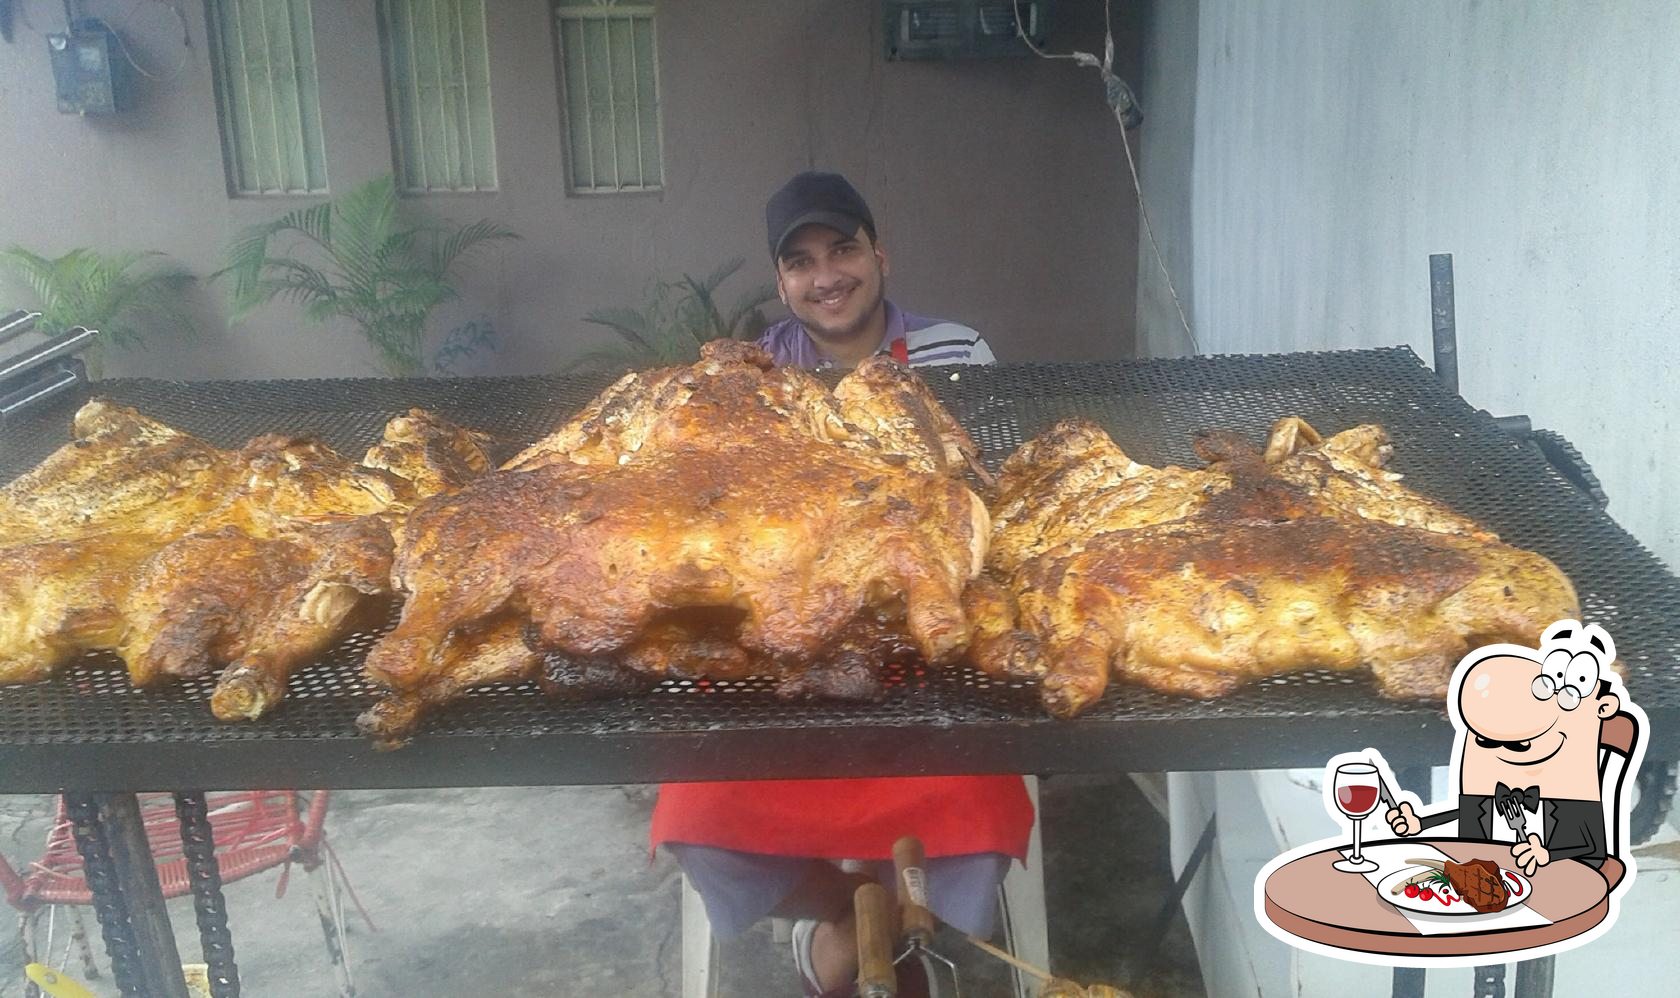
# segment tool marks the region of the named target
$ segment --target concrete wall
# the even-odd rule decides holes
[[[883,64],[877,4],[871,0],[701,0],[659,5],[658,25],[666,178],[664,194],[569,197],[564,191],[561,120],[550,4],[542,0],[494,0],[487,4],[500,192],[420,198],[425,207],[460,219],[496,218],[524,234],[524,242],[490,253],[469,273],[461,316],[481,310],[493,318],[504,346],[484,363],[493,371],[548,371],[608,335],[580,320],[597,307],[636,304],[654,276],[706,271],[736,255],[749,263],[730,291],[770,278],[761,220],[764,200],[787,175],[810,166],[846,171],[870,199],[895,266],[889,292],[907,308],[966,321],[985,332],[1001,359],[1118,357],[1131,354],[1136,233],[1118,137],[1092,72],[1036,59]],[[0,245],[18,243],[52,254],[74,246],[160,249],[200,275],[218,269],[226,243],[242,227],[306,202],[300,198],[230,198],[226,195],[202,2],[181,0],[191,44],[167,4],[85,0],[87,14],[105,16],[156,80],[141,79],[140,108],[110,121],[57,114],[43,32],[63,29],[59,0],[21,0],[17,40],[0,48]],[[227,332],[219,287],[198,296],[206,334],[193,353],[161,339],[147,352],[115,357],[110,373],[210,377],[298,377],[372,373],[370,355],[353,332],[306,327],[290,307],[272,306]],[[370,0],[313,0],[330,184],[340,192],[391,167],[374,2]],[[1101,47],[1101,6],[1089,0],[1066,0],[1056,46]],[[1121,39],[1122,53],[1135,53],[1135,32]]]
[[[1672,458],[1680,435],[1680,69],[1680,5],[1660,1],[1597,3],[1156,0],[1146,34],[1140,100],[1146,110],[1144,181],[1153,219],[1205,352],[1282,351],[1406,344],[1431,357],[1428,253],[1455,253],[1461,390],[1472,403],[1498,414],[1523,413],[1576,441],[1605,483],[1614,516],[1673,565],[1680,565],[1680,472]],[[1152,258],[1139,258],[1140,342],[1152,354],[1185,349]]]

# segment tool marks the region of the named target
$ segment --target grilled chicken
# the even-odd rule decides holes
[[[382,515],[366,515],[321,522],[298,521],[263,537],[231,526],[192,533],[165,546],[143,564],[121,603],[127,630],[117,649],[137,687],[221,671],[211,702],[212,713],[225,720],[258,718],[282,699],[291,673],[313,661],[343,636],[346,622],[369,597],[388,594],[393,540]]]
[[[118,405],[97,399],[80,409],[74,421],[75,440],[0,492],[0,683],[43,679],[57,664],[86,650],[116,650],[138,686],[211,672],[231,662],[212,703],[218,717],[254,717],[277,702],[292,670],[337,640],[346,619],[370,595],[390,592],[391,526],[425,494],[463,482],[475,463],[488,469],[481,438],[417,411],[391,422],[384,441],[369,454],[393,471],[349,461],[313,440],[271,435],[256,438],[239,450],[226,452]]]
[[[385,427],[381,441],[367,451],[361,463],[364,467],[386,471],[410,483],[419,498],[452,491],[491,470],[490,448],[493,441],[491,435],[462,428],[426,410],[412,408],[408,413],[390,420]]]
[[[1452,665],[1478,644],[1505,640],[1529,643],[1547,623],[1578,612],[1570,581],[1545,557],[1506,545],[1471,521],[1397,483],[1399,476],[1382,468],[1392,447],[1380,427],[1359,426],[1325,440],[1298,418],[1275,425],[1263,450],[1227,433],[1203,434],[1195,442],[1206,468],[1150,467],[1131,460],[1097,425],[1070,420],[1025,445],[1003,464],[988,566],[1018,604],[1019,628],[994,622],[974,647],[977,664],[991,672],[1040,677],[1046,707],[1059,716],[1075,715],[1103,693],[1111,674],[1164,692],[1216,697],[1253,678],[1296,670],[1370,667],[1383,694],[1395,698],[1441,699]]]
[[[450,699],[488,675],[510,679],[535,674],[538,653],[555,655],[561,664],[547,685],[567,692],[590,688],[615,670],[653,679],[674,675],[776,675],[789,695],[869,692],[883,654],[907,649],[938,666],[960,658],[973,632],[963,605],[963,589],[981,570],[989,524],[984,505],[959,479],[974,454],[974,445],[909,372],[886,360],[867,361],[832,393],[804,371],[777,368],[755,345],[719,340],[694,365],[626,376],[563,426],[492,474],[454,494],[422,502],[408,520],[393,575],[406,600],[400,623],[367,656],[367,673],[395,699],[364,716],[363,727],[385,742],[399,741],[426,707]],[[521,659],[510,645],[520,634],[534,655]]]
[[[44,679],[57,664],[85,650],[115,648],[125,630],[118,605],[135,570],[164,543],[204,516],[205,497],[226,490],[235,480],[222,452],[197,439],[113,403],[96,400],[80,408],[73,421],[74,442],[53,453],[37,467],[0,488],[0,684]]]

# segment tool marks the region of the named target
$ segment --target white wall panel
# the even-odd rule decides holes
[[[1680,5],[1662,2],[1572,3],[1162,1],[1155,4],[1142,77],[1144,179],[1154,221],[1205,352],[1287,351],[1406,344],[1430,358],[1429,253],[1455,254],[1461,390],[1473,404],[1499,414],[1524,413],[1575,441],[1605,483],[1614,517],[1672,565],[1680,564],[1680,474],[1670,456],[1680,437],[1680,58]],[[1181,353],[1185,343],[1145,242],[1139,260],[1139,346],[1157,353]]]

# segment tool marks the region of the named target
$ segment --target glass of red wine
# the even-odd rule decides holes
[[[1357,873],[1369,873],[1378,870],[1378,864],[1364,857],[1361,850],[1361,837],[1362,821],[1377,808],[1379,797],[1379,777],[1375,765],[1362,762],[1339,764],[1334,775],[1334,794],[1338,809],[1353,822],[1352,855],[1337,862],[1332,865],[1339,871]]]

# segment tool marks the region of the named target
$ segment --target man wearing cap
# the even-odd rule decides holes
[[[652,820],[652,844],[668,847],[702,896],[715,934],[736,936],[765,916],[795,918],[794,962],[806,995],[848,994],[857,968],[851,893],[866,878],[892,883],[892,844],[905,834],[919,837],[926,848],[930,907],[945,923],[982,938],[991,935],[998,887],[1013,858],[1024,858],[1033,822],[1032,806],[1020,776],[988,776],[671,784],[662,787]],[[781,364],[813,369],[853,366],[871,355],[885,352],[910,365],[993,363],[993,354],[978,334],[966,326],[905,313],[883,297],[889,259],[879,243],[873,218],[861,195],[838,173],[802,173],[788,181],[766,205],[767,235],[780,297],[793,314],[768,328],[759,341]],[[832,860],[865,860],[874,874],[842,872]]]
[[[884,297],[884,283],[889,271],[888,255],[878,242],[874,218],[859,192],[840,174],[808,172],[795,176],[769,200],[766,211],[770,255],[775,266],[779,297],[793,314],[768,328],[758,342],[781,364],[816,369],[853,366],[875,353],[886,353],[909,365],[994,363],[993,353],[977,332],[967,326],[906,313]]]

